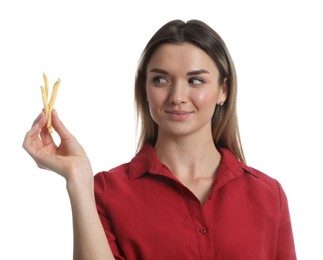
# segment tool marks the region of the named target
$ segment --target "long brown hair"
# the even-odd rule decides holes
[[[156,32],[145,47],[138,65],[135,82],[135,100],[137,115],[137,120],[140,121],[141,129],[137,149],[141,149],[144,144],[148,142],[155,146],[158,133],[158,127],[151,117],[147,101],[146,90],[146,72],[148,64],[153,53],[161,44],[168,43],[175,44],[190,43],[202,49],[213,59],[220,73],[220,84],[226,81],[228,88],[228,95],[225,103],[221,106],[216,106],[212,121],[212,133],[215,146],[229,149],[240,161],[245,162],[245,159],[241,143],[238,124],[236,108],[237,92],[237,79],[234,64],[227,48],[221,37],[209,26],[203,22],[198,20],[191,20],[186,23],[180,20],[174,20],[167,23]]]

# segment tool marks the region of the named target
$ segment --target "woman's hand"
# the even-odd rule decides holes
[[[23,143],[23,147],[35,161],[40,168],[51,170],[59,174],[65,178],[67,182],[76,180],[84,184],[93,182],[93,174],[90,162],[84,150],[73,135],[69,132],[60,120],[55,110],[52,111],[52,126],[58,134],[61,141],[58,146],[55,144],[53,139],[46,126],[47,122],[43,111],[34,121],[31,129],[27,132]]]
[[[74,236],[74,259],[90,259],[94,260],[101,259],[115,259],[111,251],[96,208],[94,195],[93,174],[89,160],[83,148],[65,127],[58,117],[56,111],[52,112],[52,126],[58,134],[61,141],[58,147],[54,142],[47,128],[47,121],[43,112],[37,117],[33,124],[31,129],[27,132],[23,143],[23,147],[37,163],[38,167],[54,171],[64,177],[67,181],[67,186],[72,208]]]

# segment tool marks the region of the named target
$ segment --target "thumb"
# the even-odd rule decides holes
[[[64,125],[60,119],[59,118],[56,110],[54,108],[52,111],[52,125],[55,130],[58,134],[60,136],[61,140],[67,139],[73,137],[72,135]]]

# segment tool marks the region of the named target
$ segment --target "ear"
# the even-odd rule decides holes
[[[228,95],[228,81],[226,77],[223,81],[222,85],[220,85],[220,90],[218,98],[218,102],[217,103],[221,105],[223,105],[223,102],[224,104],[226,100]]]

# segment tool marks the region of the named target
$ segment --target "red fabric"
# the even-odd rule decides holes
[[[180,259],[191,260],[246,260],[295,260],[296,258],[287,200],[286,196],[280,184],[275,180],[260,172],[241,163],[227,149],[220,149],[222,156],[221,162],[208,200],[202,205],[194,195],[174,177],[172,173],[159,161],[152,146],[147,144],[131,161],[107,172],[98,173],[95,177],[95,192],[98,211],[109,242],[116,259],[141,260],[175,260]]]

